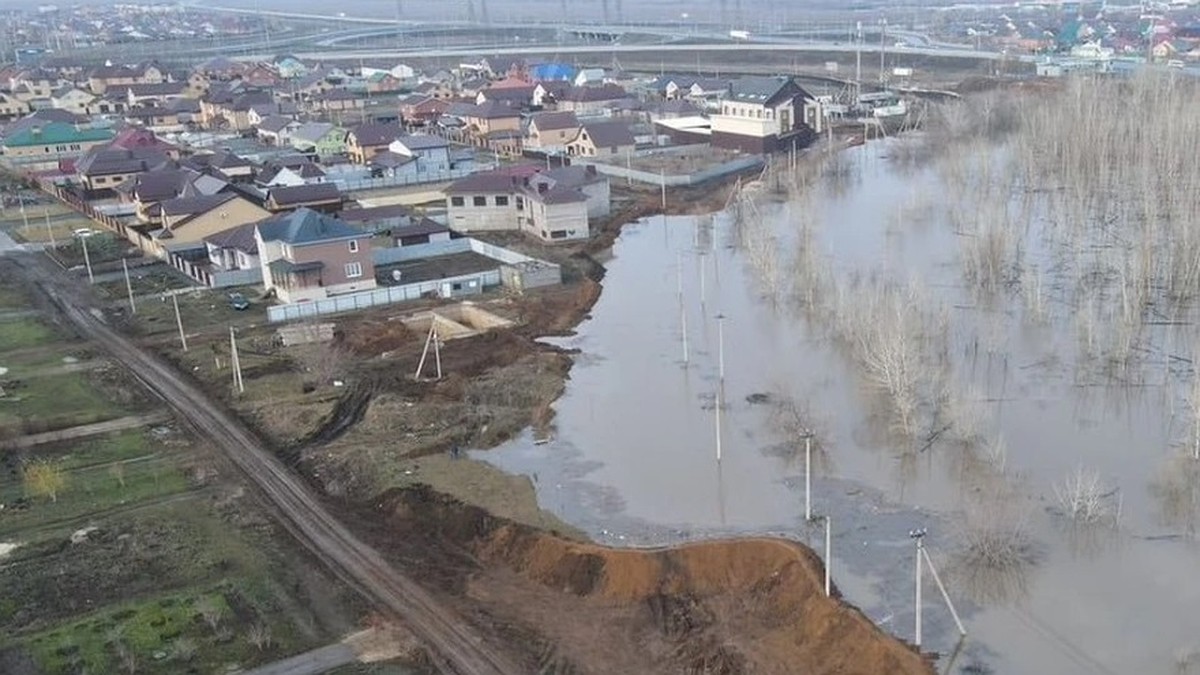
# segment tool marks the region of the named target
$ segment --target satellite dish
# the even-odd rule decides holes
[[[393,270],[391,274],[394,281],[398,283],[401,281],[402,275],[401,270]]]

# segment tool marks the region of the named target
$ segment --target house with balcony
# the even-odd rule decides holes
[[[739,150],[749,153],[769,153],[808,146],[822,130],[823,120],[819,103],[790,77],[743,77],[732,82],[730,92],[721,103],[720,113],[711,115],[711,144],[716,147]]]
[[[284,303],[313,301],[341,294],[374,289],[376,284],[369,234],[330,216],[305,208],[299,209],[258,222],[255,227],[255,246],[260,260],[264,287]]]

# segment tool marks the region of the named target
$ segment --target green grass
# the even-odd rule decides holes
[[[7,428],[10,433],[33,433],[111,419],[122,414],[121,407],[108,396],[90,383],[88,373],[77,372],[43,377],[34,377],[11,383],[6,387],[6,397],[0,400],[0,429]]]
[[[7,310],[14,310],[27,309],[30,303],[28,297],[21,288],[13,286],[0,286],[0,309]]]
[[[27,493],[20,466],[11,468],[0,481],[0,502],[10,505],[0,517],[0,536],[38,526],[69,522],[116,507],[143,502],[158,497],[182,493],[190,489],[188,479],[182,470],[165,462],[160,458],[152,456],[143,459],[71,469],[71,459],[63,463],[66,481],[56,499]]]
[[[13,350],[37,346],[53,340],[56,336],[49,326],[35,318],[21,318],[10,320],[0,321],[0,353]]]

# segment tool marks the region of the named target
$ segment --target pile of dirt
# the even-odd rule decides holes
[[[613,549],[566,539],[495,517],[426,488],[388,492],[378,503],[377,528],[370,536],[386,549],[389,542],[399,557],[428,571],[425,577],[485,614],[480,620],[502,634],[522,637],[529,661],[543,672],[602,673],[698,673],[732,675],[744,673],[931,673],[931,663],[913,649],[880,631],[856,608],[824,595],[822,563],[808,548],[775,539],[749,539],[701,543],[659,550]]]

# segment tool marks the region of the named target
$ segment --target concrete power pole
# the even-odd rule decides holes
[[[467,0],[467,21],[470,23],[476,23],[476,12],[474,2],[473,0]]]

